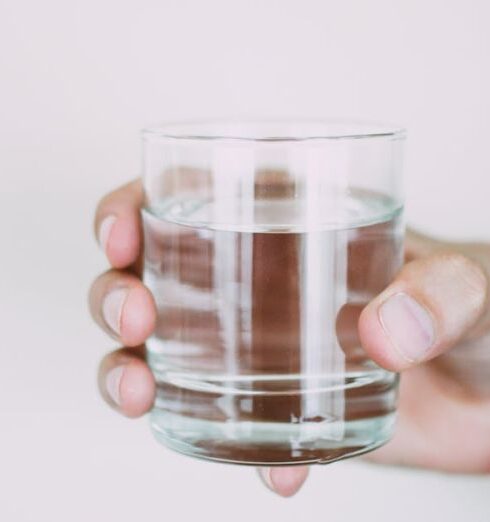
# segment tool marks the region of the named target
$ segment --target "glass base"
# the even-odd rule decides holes
[[[392,435],[396,415],[392,412],[382,416],[344,421],[336,427],[335,422],[306,424],[297,424],[273,422],[232,421],[220,422],[199,419],[173,413],[156,408],[151,413],[151,426],[156,439],[167,447],[171,449],[189,456],[226,463],[261,466],[287,466],[313,463],[324,464],[359,455],[374,450],[388,441]]]

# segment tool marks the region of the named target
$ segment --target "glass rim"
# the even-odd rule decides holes
[[[258,119],[234,118],[232,119],[197,119],[165,122],[159,125],[143,128],[141,132],[143,139],[150,138],[189,141],[217,141],[260,142],[274,143],[281,142],[297,142],[325,140],[405,139],[407,130],[402,126],[390,123],[368,120],[325,118],[284,118]],[[252,127],[261,128],[268,126],[282,126],[289,128],[304,126],[316,127],[319,131],[298,133],[291,132],[280,135],[276,135],[251,131]],[[247,127],[249,128],[249,133],[232,130]],[[217,129],[212,131],[211,127]]]

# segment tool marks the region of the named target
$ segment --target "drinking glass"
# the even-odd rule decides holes
[[[329,462],[367,452],[385,443],[392,433],[396,409],[398,376],[377,366],[364,352],[357,333],[357,321],[364,306],[389,284],[402,264],[403,248],[402,150],[405,134],[403,129],[387,125],[361,122],[299,121],[213,121],[168,124],[143,131],[144,239],[144,281],[153,294],[158,312],[156,329],[147,343],[147,358],[158,386],[150,423],[156,438],[168,447],[188,455],[224,462],[270,466]]]

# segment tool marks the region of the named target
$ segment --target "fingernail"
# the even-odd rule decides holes
[[[128,290],[125,288],[116,288],[107,294],[103,301],[102,308],[102,314],[105,321],[112,331],[119,336],[121,329],[121,321],[124,304],[128,294]]]
[[[258,474],[262,481],[270,490],[274,491],[274,489],[271,478],[271,468],[267,468],[261,467],[262,468],[257,468]]]
[[[411,362],[417,361],[423,359],[425,355],[433,344],[434,338],[434,327],[432,319],[427,310],[414,299],[405,293],[400,292],[393,295],[386,300],[380,307],[378,312],[380,321],[382,326],[395,348],[403,357]]]
[[[124,371],[124,366],[116,366],[107,373],[106,378],[106,389],[109,395],[114,402],[119,406],[121,401],[120,400],[120,385]]]
[[[99,227],[98,240],[100,245],[104,252],[106,252],[107,243],[113,225],[116,220],[116,216],[110,215],[104,218],[101,223]]]

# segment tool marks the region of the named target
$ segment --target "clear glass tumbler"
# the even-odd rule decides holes
[[[152,431],[163,444],[187,455],[231,463],[263,465],[326,463],[372,450],[389,440],[394,425],[398,378],[368,359],[358,339],[357,321],[362,308],[390,282],[402,264],[403,249],[402,187],[401,181],[403,130],[379,124],[318,121],[228,121],[169,124],[143,131],[145,205],[143,210],[145,242],[144,281],[153,293],[158,311],[156,331],[147,344],[147,357],[157,382],[157,396],[151,416]]]

